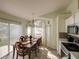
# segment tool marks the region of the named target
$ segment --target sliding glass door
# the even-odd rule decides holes
[[[22,34],[22,26],[19,24],[10,24],[10,43],[11,45],[15,44],[15,42],[19,40],[19,38]]]
[[[22,28],[20,24],[11,24],[10,22],[9,27],[10,32],[9,30],[10,37],[10,41],[9,48],[9,52],[13,51],[13,46],[19,39],[22,34]]]
[[[19,38],[22,34],[22,28],[21,24],[13,23],[8,23],[10,22],[4,23],[6,22],[0,22],[0,58],[1,58],[6,55],[10,52],[13,51],[13,44],[15,44],[15,42],[19,40]]]
[[[8,25],[9,24],[0,22],[0,47],[5,45],[9,45],[8,44],[7,40],[8,42]]]
[[[8,53],[8,47],[9,39],[8,32],[9,34],[8,29],[8,23],[6,23],[0,22],[0,58],[4,56],[4,55]]]

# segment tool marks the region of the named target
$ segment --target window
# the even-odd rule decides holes
[[[27,35],[30,36],[31,34],[31,27],[29,25],[27,28]]]
[[[41,27],[34,27],[35,37],[39,37],[38,38],[42,36],[43,32],[43,28]]]

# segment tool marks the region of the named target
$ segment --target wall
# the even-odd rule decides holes
[[[46,43],[48,47],[55,49],[57,49],[57,40],[59,39],[58,36],[59,32],[64,32],[65,30],[65,21],[62,16],[63,15],[59,16],[56,16],[51,19],[46,20],[49,21],[50,21],[50,26],[49,24],[50,27],[49,32],[46,33],[46,38],[47,42]],[[47,27],[49,26],[46,26],[47,31],[48,30]],[[49,34],[49,35],[48,36],[48,34]]]
[[[55,46],[51,43],[54,43],[53,39],[54,37],[53,33],[52,35],[53,31],[53,26],[54,22],[53,24],[53,19],[44,19],[44,25],[45,23],[44,30],[44,34],[45,32],[44,37],[44,42],[43,40],[44,45],[48,47],[53,48]],[[49,25],[48,23],[49,21]]]
[[[57,28],[56,25],[56,18],[52,18],[54,19],[48,19],[49,22],[50,20],[50,25],[46,25],[46,45],[51,48],[56,49],[56,31],[57,33],[56,28]],[[48,30],[49,27],[49,32]]]
[[[49,44],[48,46],[54,49],[56,49],[56,41],[55,37],[56,33],[56,22],[53,18],[51,21],[50,19],[50,31],[49,29],[50,36],[48,40],[50,41],[46,44],[50,43]]]
[[[55,27],[56,29],[56,22],[53,17],[52,19],[49,18],[43,18],[45,19],[40,19],[43,20],[44,24],[44,28],[43,26],[44,30],[43,35],[43,44],[48,47],[55,49],[56,49],[56,42],[55,35],[54,35],[56,31]],[[49,22],[49,23],[48,24],[48,22]]]
[[[47,43],[49,47],[54,48],[52,49],[57,49],[57,40],[59,39],[58,36],[59,32],[65,32],[65,18],[67,18],[70,14],[70,12],[68,12],[66,10],[62,11],[58,11],[54,13],[52,13],[52,12],[42,16],[42,17],[47,18],[49,19],[51,23],[50,28],[49,34],[50,32],[50,38],[46,40],[48,40],[48,42]]]
[[[54,48],[52,49],[57,49],[57,42],[59,39],[59,34],[58,36],[59,32],[66,32],[66,28],[65,30],[66,26],[65,28],[66,23],[65,25],[65,19],[69,17],[71,14],[71,12],[65,9],[61,10],[57,10],[59,11],[49,13],[42,16],[43,17],[47,18],[52,19],[51,24],[52,24],[50,32],[51,33],[50,36],[51,36],[49,40],[50,40],[49,43],[50,41],[49,47]]]

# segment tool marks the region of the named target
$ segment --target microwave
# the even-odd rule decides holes
[[[78,34],[79,28],[77,25],[73,25],[71,26],[67,26],[67,32],[70,34]]]

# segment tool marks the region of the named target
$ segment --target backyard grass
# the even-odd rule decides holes
[[[3,46],[8,45],[7,40],[0,40],[0,47]]]

